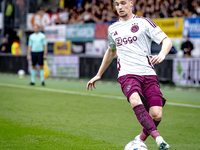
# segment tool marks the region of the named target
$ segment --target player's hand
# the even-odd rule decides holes
[[[92,92],[92,88],[93,86],[96,90],[95,83],[95,82],[99,80],[100,78],[101,80],[101,76],[97,76],[97,75],[91,79],[87,84],[87,89],[88,91],[90,87],[91,90]]]
[[[47,57],[47,55],[45,53],[43,56],[44,61]]]
[[[152,58],[150,61],[153,65],[161,63],[165,58],[165,55],[163,54],[158,54],[160,55],[156,55],[152,56],[154,55],[149,55],[150,58]]]
[[[27,60],[30,60],[30,55],[27,55]]]

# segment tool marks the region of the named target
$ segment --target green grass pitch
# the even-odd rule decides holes
[[[46,79],[46,87],[42,87],[38,77],[35,86],[29,86],[30,79],[29,75],[22,79],[14,75],[0,74],[0,150],[123,150],[126,144],[142,131],[142,129],[133,112],[130,105],[122,93],[119,84],[104,82],[97,82],[95,91],[86,91],[86,81],[82,80],[70,80]],[[200,136],[200,92],[169,89],[163,88],[162,91],[164,96],[168,101],[163,110],[163,118],[161,123],[158,128],[159,132],[170,145],[172,150],[200,150],[200,146],[199,142]],[[153,138],[149,137],[146,142],[148,150],[156,150],[157,146]],[[174,105],[185,104],[185,106],[176,106]]]

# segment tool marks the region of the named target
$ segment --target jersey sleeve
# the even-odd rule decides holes
[[[145,30],[148,32],[146,32],[149,37],[158,44],[160,44],[164,38],[168,37],[167,36],[160,28],[160,27],[155,24],[151,19],[146,18],[145,21],[147,29]]]
[[[114,40],[113,39],[109,29],[108,30],[108,39],[109,45],[108,43],[108,48],[112,50],[116,50],[116,45]]]
[[[47,36],[43,35],[43,45],[47,45],[47,42],[46,37]]]
[[[28,42],[28,46],[32,46],[32,41],[31,36],[30,34]]]

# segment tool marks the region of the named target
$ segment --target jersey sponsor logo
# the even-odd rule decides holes
[[[131,32],[136,33],[139,29],[139,27],[137,23],[133,24],[133,26],[131,28]]]
[[[126,90],[126,92],[129,92],[131,88],[131,85],[127,85]]]
[[[162,33],[164,31],[161,30],[154,35],[158,36],[157,35]]]
[[[119,37],[115,39],[116,46],[120,46],[128,44],[132,44],[134,42],[132,41],[137,41],[137,37],[135,36],[132,37],[124,38]]]
[[[123,38],[119,37],[115,39],[116,46],[121,46],[122,44],[122,39]]]
[[[115,31],[113,36],[114,36],[118,35],[117,31]]]

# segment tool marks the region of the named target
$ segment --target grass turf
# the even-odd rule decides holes
[[[97,94],[123,97],[119,84],[109,84],[102,82],[96,84],[97,89],[93,92],[85,90],[86,81],[74,80],[63,80],[47,79],[45,88],[41,88],[39,79],[36,80],[36,86],[32,87],[28,86],[29,81],[29,77],[20,80],[17,76],[0,74],[0,83],[16,85],[19,87],[13,87],[5,86],[0,84],[0,149],[5,150],[92,150],[122,150],[127,143],[140,133],[142,129],[137,120],[131,108],[130,104],[126,102],[126,97],[124,100],[105,97],[91,96],[89,94]],[[199,130],[200,116],[199,118],[200,108],[195,108],[178,106],[166,105],[163,111],[163,118],[161,123],[158,128],[159,132],[170,145],[172,150],[200,150],[199,142],[200,134]],[[179,91],[167,89],[162,89],[165,98],[170,102],[200,105],[199,92],[189,91]],[[82,92],[86,95],[71,94],[47,91],[43,91],[47,89]],[[157,149],[155,142],[151,137],[145,142],[149,150],[153,150]],[[19,86],[27,86],[27,89]]]

